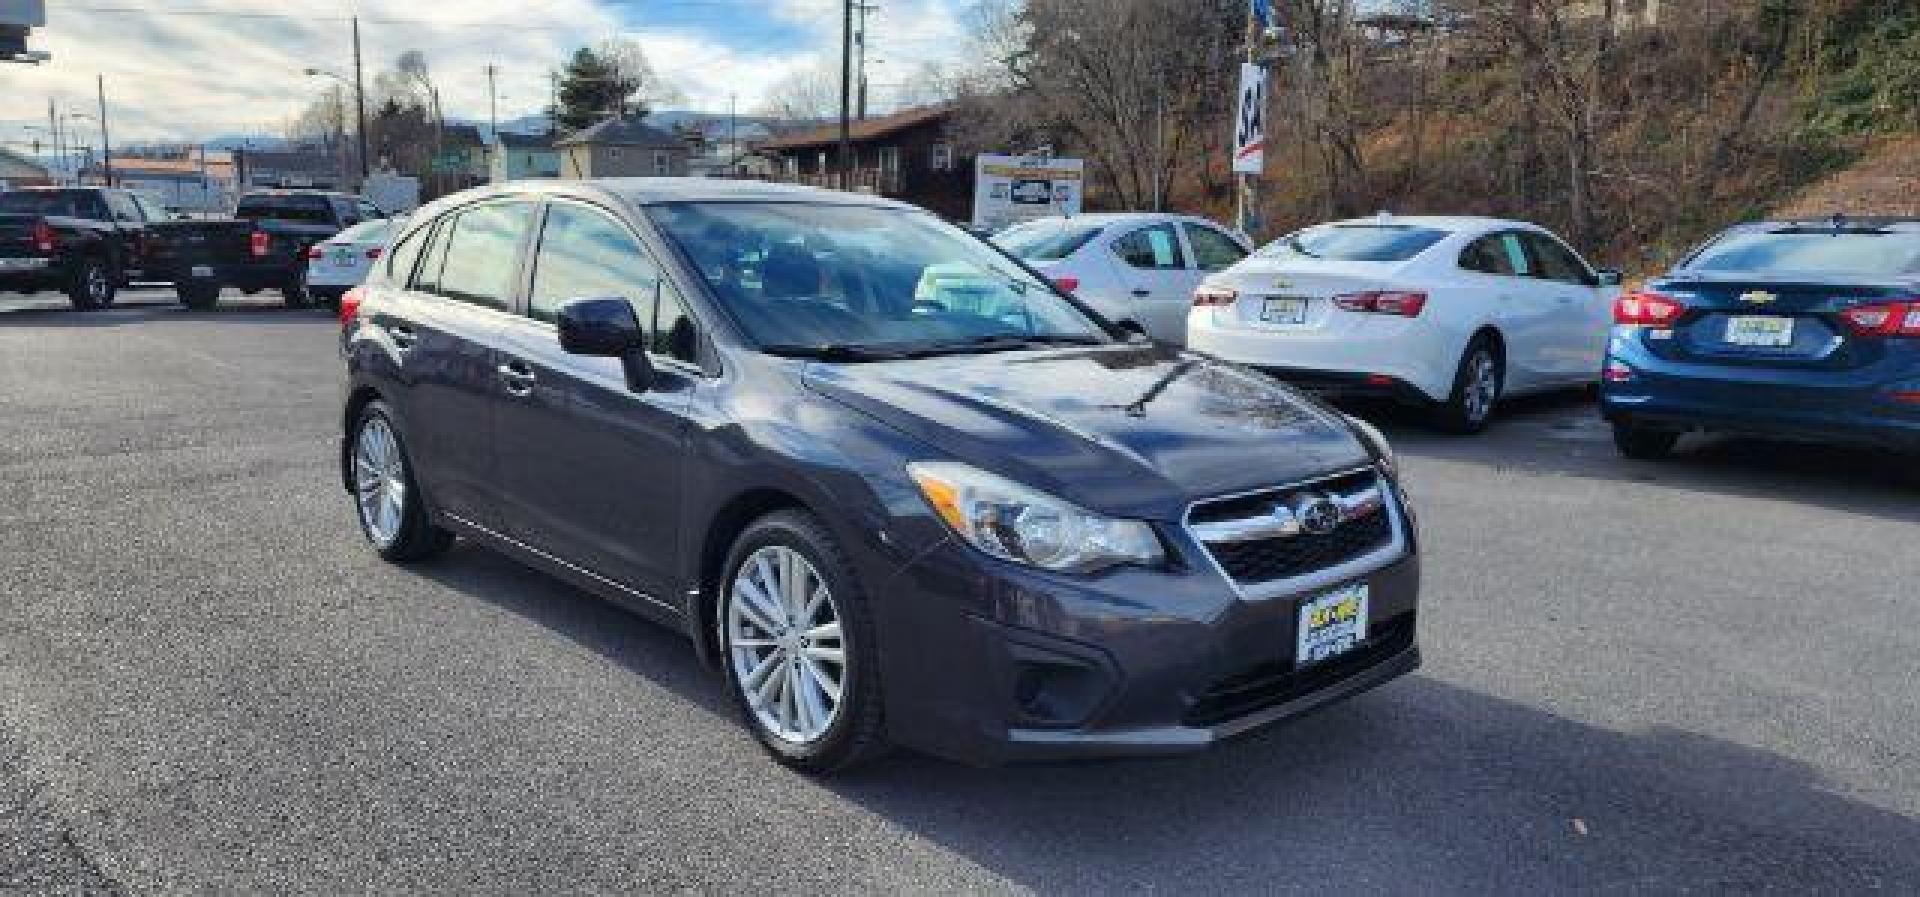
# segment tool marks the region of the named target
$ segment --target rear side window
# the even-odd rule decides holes
[[[652,258],[624,225],[604,213],[573,203],[557,202],[550,206],[534,263],[533,285],[529,298],[529,314],[536,319],[552,323],[561,304],[580,298],[624,298],[634,305],[640,322],[651,321],[654,292],[660,275]]]
[[[387,256],[387,271],[390,278],[397,283],[406,284],[412,274],[413,269],[434,228],[434,222],[429,222],[407,234]]]
[[[1805,229],[1768,232],[1736,232],[1724,235],[1704,248],[1685,264],[1681,270],[1698,271],[1767,273],[1777,272],[1836,275],[1881,276],[1920,272],[1920,233],[1895,231],[1841,231]]]
[[[518,271],[518,253],[532,225],[534,205],[521,201],[488,203],[467,209],[441,225],[442,236],[435,251],[445,253],[433,291],[448,298],[503,310],[510,304]]]
[[[1248,254],[1235,240],[1213,228],[1189,223],[1183,225],[1198,268],[1207,271],[1222,271],[1240,261]]]
[[[1447,236],[1446,231],[1412,225],[1369,224],[1365,225],[1325,225],[1306,229],[1273,242],[1255,254],[1265,258],[1305,258],[1341,261],[1398,262],[1412,259]]]
[[[105,220],[104,210],[95,191],[85,190],[28,190],[12,192],[0,192],[0,212],[30,214],[46,216],[82,218],[93,220]]]
[[[1507,276],[1531,276],[1532,268],[1525,246],[1518,234],[1509,232],[1489,235],[1474,241],[1463,251],[1459,263],[1462,269],[1483,273]]]
[[[1101,232],[1101,227],[1076,225],[1064,221],[1046,221],[1019,226],[996,236],[993,241],[1016,257],[1029,261],[1059,261],[1077,252]]]
[[[1138,229],[1114,241],[1111,248],[1118,257],[1131,267],[1150,270],[1176,270],[1186,268],[1173,226],[1164,224]]]

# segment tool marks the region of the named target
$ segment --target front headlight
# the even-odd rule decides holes
[[[1156,564],[1164,558],[1160,542],[1150,526],[1142,521],[1107,518],[975,467],[953,462],[916,462],[908,465],[908,472],[931,507],[958,535],[988,555],[1049,570],[1088,573],[1125,563]]]

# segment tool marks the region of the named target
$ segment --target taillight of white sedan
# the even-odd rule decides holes
[[[1483,430],[1503,397],[1594,383],[1599,375],[1620,275],[1595,269],[1551,232],[1529,223],[1484,218],[1383,216],[1313,226],[1281,238],[1202,283],[1194,294],[1187,327],[1188,347],[1327,393],[1379,394],[1430,408],[1437,426],[1466,434]]]

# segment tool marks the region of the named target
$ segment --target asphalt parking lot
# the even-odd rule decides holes
[[[1427,538],[1422,672],[1355,700],[1196,758],[980,770],[905,755],[827,783],[777,768],[733,721],[720,687],[677,636],[466,545],[423,569],[389,568],[364,548],[333,470],[338,371],[330,316],[232,298],[220,312],[187,313],[160,293],[132,293],[113,311],[80,315],[55,302],[0,298],[0,891],[536,892],[549,890],[1190,892],[1920,891],[1920,494],[1905,460],[1869,453],[1736,442],[1699,443],[1666,465],[1620,461],[1583,395],[1526,401],[1483,438],[1437,437],[1387,408],[1358,408],[1384,425],[1402,453]]]

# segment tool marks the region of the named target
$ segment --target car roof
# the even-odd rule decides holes
[[[1894,229],[1903,232],[1920,231],[1920,217],[1908,216],[1861,216],[1839,215],[1840,227],[1865,227]],[[1770,219],[1740,223],[1728,229],[1736,231],[1749,231],[1791,227],[1818,228],[1829,228],[1834,225],[1836,216],[1820,216],[1818,217]]]
[[[611,195],[634,205],[647,205],[680,202],[793,202],[865,206],[919,211],[919,207],[873,195],[820,188],[749,180],[679,177],[633,177],[629,178],[556,179],[536,179],[510,182],[492,187],[477,188],[463,195],[475,196],[521,194],[577,195],[584,194]]]
[[[1457,216],[1385,214],[1327,222],[1332,225],[1354,226],[1373,225],[1402,225],[1417,226],[1456,232],[1467,231],[1483,231],[1505,229],[1546,230],[1539,225],[1523,221],[1483,216]]]

